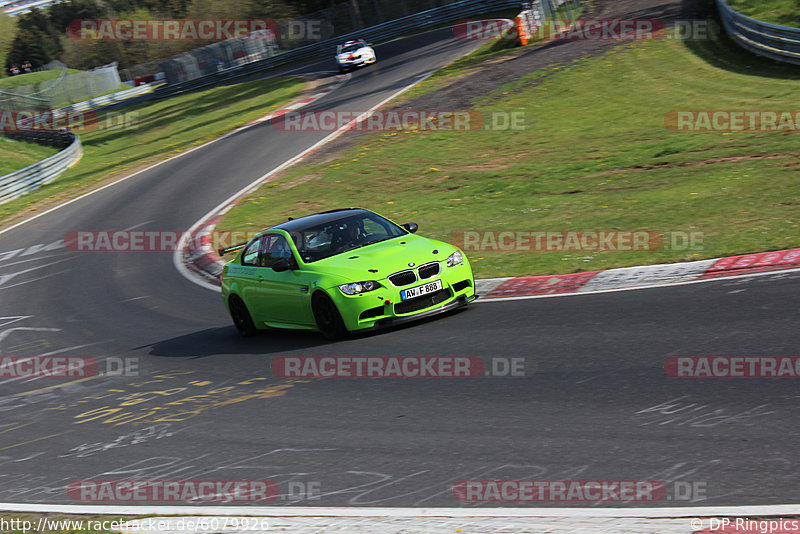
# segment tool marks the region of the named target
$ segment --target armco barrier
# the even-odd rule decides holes
[[[58,153],[46,159],[29,166],[17,172],[0,177],[0,204],[7,202],[54,180],[62,173],[82,157],[82,148],[79,136],[73,133],[61,132],[49,132],[35,131],[33,132],[18,132],[6,136],[19,139],[23,138],[67,147]]]
[[[716,0],[722,22],[727,33],[742,47],[752,52],[776,60],[800,65],[800,28],[777,25],[757,20],[739,13],[730,7],[726,0]]]
[[[465,19],[471,16],[509,8],[518,8],[521,4],[519,0],[461,0],[451,4],[413,14],[355,32],[334,37],[330,39],[284,52],[268,58],[228,69],[186,82],[164,86],[156,90],[156,97],[168,97],[178,93],[212,85],[230,79],[282,66],[291,63],[326,57],[330,57],[331,67],[335,66],[334,57],[336,46],[347,40],[360,38],[372,42],[384,41],[408,33],[428,28],[458,19]],[[567,0],[557,0],[562,3]]]
[[[87,111],[93,109],[120,102],[127,99],[153,92],[156,87],[161,83],[143,85],[129,89],[116,92],[101,96],[60,108],[61,111]]]

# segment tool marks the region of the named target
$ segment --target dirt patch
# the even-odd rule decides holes
[[[321,177],[315,174],[306,174],[284,183],[280,184],[276,187],[281,190],[286,190],[290,189],[307,182],[318,179]]]
[[[447,172],[458,172],[481,171],[489,171],[487,172],[505,170],[513,167],[516,163],[507,163],[483,162],[483,163],[461,166],[451,167],[447,167]]]
[[[629,167],[625,167],[582,176],[573,178],[574,179],[598,178],[620,173],[667,168],[673,168],[692,167],[724,163],[740,163],[745,161],[768,160],[779,159],[787,157],[796,157],[795,153],[775,153],[773,154],[757,154],[711,158],[692,162],[664,162],[652,164],[640,164]],[[797,162],[792,162],[783,166],[795,166]]]

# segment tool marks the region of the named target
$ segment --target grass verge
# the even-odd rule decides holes
[[[7,221],[10,217],[23,215],[42,201],[59,201],[76,196],[99,182],[116,178],[198,145],[205,143],[277,109],[302,93],[306,82],[296,78],[260,80],[215,88],[179,96],[172,99],[123,108],[129,127],[103,128],[80,134],[84,152],[82,160],[53,182],[23,197],[0,206],[0,222]],[[109,122],[100,116],[100,125],[105,126]]]
[[[0,90],[6,89],[5,90],[27,85],[32,85],[56,79],[60,74],[62,70],[56,69],[55,70],[39,71],[10,77],[0,80]],[[67,74],[75,74],[81,71],[73,69],[67,69]]]
[[[24,168],[57,153],[57,149],[36,144],[12,140],[4,137],[0,137],[0,176],[4,176]]]
[[[797,131],[675,131],[664,126],[669,113],[684,110],[795,110],[800,74],[745,52],[723,36],[713,41],[654,40],[621,46],[600,57],[538,71],[508,86],[499,99],[476,109],[486,116],[512,111],[524,113],[527,128],[517,131],[482,129],[465,132],[414,130],[370,134],[335,160],[294,168],[259,189],[226,215],[219,228],[251,230],[319,210],[358,205],[375,210],[400,222],[420,222],[421,234],[447,241],[462,230],[560,231],[581,230],[643,230],[657,232],[697,232],[703,237],[699,248],[638,251],[497,252],[492,250],[468,251],[478,277],[563,273],[698,259],[800,246],[800,206],[797,173],[800,166]]]
[[[796,27],[800,27],[800,4],[795,0],[729,0],[729,5],[737,11],[747,16],[766,22],[788,26]]]

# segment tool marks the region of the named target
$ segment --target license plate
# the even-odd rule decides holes
[[[441,280],[437,280],[432,282],[419,286],[401,291],[401,300],[407,300],[438,291],[444,288]]]

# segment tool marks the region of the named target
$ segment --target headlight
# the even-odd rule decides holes
[[[377,289],[381,287],[379,283],[374,281],[366,281],[341,285],[340,284],[339,288],[344,294],[349,295],[354,295],[359,294]]]
[[[453,267],[463,262],[463,256],[461,252],[457,250],[447,258],[446,263],[448,267]]]

